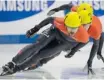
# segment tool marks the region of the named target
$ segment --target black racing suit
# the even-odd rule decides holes
[[[40,60],[54,56],[58,55],[61,51],[67,49],[69,46],[69,50],[70,49],[77,45],[78,43],[73,39],[69,37],[57,29],[53,24],[54,18],[50,17],[44,20],[39,24],[40,26],[40,28],[50,23],[52,24],[51,28],[44,32],[44,36],[42,33],[35,43],[29,45],[22,49],[19,54],[18,54],[14,57],[12,61],[15,63],[16,63],[20,70],[22,70],[28,67],[30,67],[30,65],[35,64],[37,64]]]
[[[26,46],[18,52],[18,53],[15,57],[14,56],[12,60],[15,64],[19,64],[25,60],[29,57],[34,54],[37,54],[39,51],[40,50],[44,47],[49,43],[50,43],[50,42],[53,38],[53,34],[51,32],[51,28],[48,29],[44,31],[40,34],[39,35],[38,39],[33,43]]]

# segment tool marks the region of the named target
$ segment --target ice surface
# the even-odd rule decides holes
[[[102,69],[104,66],[102,61],[97,59],[97,57],[96,55],[93,61],[93,70],[94,70],[96,74],[92,76],[93,75],[87,75],[87,71],[83,71],[84,66],[85,66],[88,59],[92,43],[90,43],[88,44],[74,55],[72,58],[65,58],[64,55],[66,55],[66,52],[63,52],[58,56],[52,60],[48,62],[48,63],[37,69],[32,71],[20,72],[17,73],[9,76],[6,76],[0,77],[0,79],[11,79],[9,80],[18,79],[34,79],[38,80],[39,79],[43,80],[56,79],[54,80],[60,79],[64,80],[81,79],[79,80],[83,79],[87,80],[87,79],[91,80],[90,79],[94,80],[92,79],[98,79],[103,80],[104,78],[104,70]],[[9,61],[11,61],[12,57],[16,55],[20,49],[24,47],[24,46],[28,44],[20,44],[16,45],[12,44],[14,45],[0,45],[0,67]],[[104,55],[104,51],[102,51],[103,53]],[[0,70],[1,72],[1,68]]]

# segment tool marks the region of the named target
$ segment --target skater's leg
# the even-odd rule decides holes
[[[46,63],[54,58],[60,54],[62,52],[57,53],[56,55],[46,58],[45,58],[41,60],[36,64],[34,64],[34,67],[32,63],[32,67],[31,65],[28,69],[29,70],[35,69],[43,65],[43,64],[47,64]],[[53,48],[55,43],[55,45],[58,44],[56,41],[52,41],[48,46],[47,44],[47,50],[48,48],[50,51],[51,47],[50,49],[51,45]],[[68,47],[64,50],[68,50],[69,49],[70,51],[70,48],[74,48],[72,47],[77,45],[77,43],[70,43],[69,47]]]
[[[17,63],[21,63],[22,61],[26,59],[30,56],[34,54],[32,53],[37,54],[39,50],[46,46],[46,45],[50,43],[50,41],[52,41],[54,39],[55,35],[55,33],[51,32],[54,30],[51,28],[47,29],[46,30],[42,32],[42,35],[41,33],[35,43],[32,44],[27,46],[20,51],[13,59],[12,61],[16,63],[17,65]]]
[[[104,57],[102,55],[102,51],[104,40],[104,36],[101,34],[99,45],[98,51],[97,54],[98,59],[102,59],[103,63],[104,61]]]
[[[68,44],[63,43],[61,44],[62,43],[58,44],[52,47],[52,45],[49,50],[49,48],[47,49],[48,48],[43,48],[39,53],[34,56],[31,57],[24,62],[20,65],[18,66],[22,69],[26,69],[25,68],[30,66],[32,64],[37,64],[37,61],[38,63],[41,59],[50,57],[55,55],[63,50],[65,50],[65,48],[66,48],[70,45]]]
[[[52,60],[52,59],[60,54],[60,51],[59,53],[53,56],[46,58],[40,60],[37,64],[33,64],[27,69],[25,70],[30,70],[35,69],[43,65],[44,63],[45,65],[48,61]],[[53,47],[57,44],[59,43],[55,40],[52,41],[52,42],[47,45],[44,49],[47,48],[47,49],[51,49],[51,47]]]
[[[52,30],[49,30],[49,31],[47,30],[49,33],[48,33],[50,36],[46,36],[46,35],[43,36],[43,38],[41,36],[38,38],[37,42],[31,45],[31,47],[28,47],[26,49],[23,49],[23,51],[21,51],[22,53],[21,53],[18,56],[16,56],[13,58],[12,62],[8,62],[11,63],[13,65],[14,62],[16,65],[19,65],[20,64],[21,66],[22,62],[26,61],[31,58],[32,56],[36,55],[40,49],[41,50],[45,46],[50,43],[55,38],[55,33],[53,35]],[[8,67],[9,69],[11,65],[10,64],[7,67],[4,66],[6,68]],[[27,56],[25,55],[26,53],[28,54],[29,53],[29,56]],[[26,57],[25,59],[23,55],[25,55]],[[14,67],[10,68],[13,69]],[[24,60],[22,61],[20,59]],[[24,53],[24,54],[21,54]],[[46,37],[44,38],[44,37]],[[47,39],[47,38],[49,38]],[[19,59],[19,58],[21,58]],[[43,34],[42,34],[43,35]],[[24,58],[24,59],[23,58]]]
[[[41,60],[40,59],[40,63],[41,65],[45,64],[54,58],[58,56],[61,52],[57,53],[56,55],[46,58],[45,58]]]
[[[94,73],[92,70],[92,63],[94,58],[99,46],[99,40],[93,40],[94,43],[91,50],[89,58],[87,64],[88,70],[88,74],[91,72],[93,75]]]
[[[21,63],[23,61],[31,55],[32,55],[32,53],[36,52],[36,54],[38,50],[42,48],[40,47],[44,46],[40,44],[44,43],[42,42],[48,39],[45,35],[39,35],[39,37],[35,43],[25,46],[22,50],[20,50],[18,54],[14,57],[13,57],[12,61],[16,63],[17,64]]]
[[[36,64],[32,64],[27,70],[32,70],[37,68],[41,66],[43,66],[43,64],[45,64],[60,54],[61,52],[56,55],[46,58],[42,59]]]

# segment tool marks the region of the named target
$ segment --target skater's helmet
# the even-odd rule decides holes
[[[81,10],[79,13],[79,14],[81,17],[81,24],[90,24],[92,21],[92,17],[91,13],[86,10]]]
[[[77,11],[78,12],[80,12],[82,10],[88,10],[91,14],[92,16],[93,14],[93,10],[92,6],[88,3],[82,3],[78,6]]]
[[[64,22],[65,26],[71,28],[76,28],[80,27],[81,23],[81,19],[80,15],[76,12],[69,12],[65,17]]]

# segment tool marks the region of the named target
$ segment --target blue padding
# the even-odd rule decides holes
[[[33,36],[35,37],[29,38],[28,38],[24,35],[0,35],[0,44],[13,44],[26,43],[31,43],[35,42],[38,37],[38,35]]]
[[[24,35],[0,35],[0,44],[22,44],[20,43],[24,44],[27,43],[31,43],[35,42],[38,37],[38,34],[33,37],[31,38],[28,38]],[[102,34],[103,36],[104,38],[104,33]],[[92,41],[91,37],[90,40],[91,41]]]

